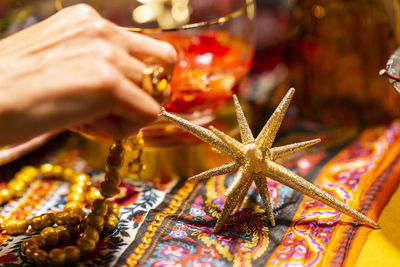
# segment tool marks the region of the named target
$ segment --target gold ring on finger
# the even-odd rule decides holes
[[[160,95],[161,94],[169,88],[169,84],[170,76],[167,72],[164,67],[158,65],[156,66],[152,66],[146,67],[143,71],[142,84],[142,88],[150,94],[154,96]]]

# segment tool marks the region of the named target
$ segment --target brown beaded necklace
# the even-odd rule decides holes
[[[37,169],[31,166],[27,166],[21,169],[7,185],[6,189],[0,190],[0,205],[15,197],[21,197],[26,188],[39,176],[45,179],[61,178],[71,183],[70,192],[62,212],[54,213],[49,212],[29,219],[17,219],[6,220],[0,216],[0,230],[4,230],[8,235],[16,235],[25,234],[29,227],[34,231],[40,233],[23,241],[21,245],[21,251],[30,263],[41,266],[54,265],[74,264],[83,256],[93,253],[101,235],[107,235],[115,229],[119,221],[120,211],[119,205],[109,200],[120,192],[118,187],[121,182],[119,170],[122,166],[125,151],[120,139],[111,145],[106,161],[106,171],[104,180],[100,185],[99,190],[91,186],[91,178],[85,173],[76,173],[73,169],[50,164],[43,164]],[[85,203],[91,206],[91,211],[86,217],[83,208]],[[53,248],[58,245],[65,247],[59,248]],[[140,132],[137,136],[142,136]]]

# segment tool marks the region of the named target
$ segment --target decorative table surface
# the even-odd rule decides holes
[[[261,200],[253,184],[243,206],[232,214],[221,233],[216,234],[211,231],[225,200],[224,192],[231,182],[233,175],[213,177],[205,182],[186,181],[185,177],[160,181],[126,178],[121,186],[121,194],[115,199],[122,207],[119,225],[113,233],[98,243],[95,253],[79,265],[89,266],[242,266],[251,264],[255,266],[354,266],[372,229],[326,206],[272,180],[267,183],[274,203],[275,227],[269,227],[264,213],[259,204]],[[305,153],[286,158],[283,164],[347,204],[376,221],[400,180],[400,122],[396,121],[389,125],[359,130],[348,128],[329,130],[310,124],[302,125],[304,130],[284,136],[279,142],[283,144],[319,137],[323,142]],[[101,182],[104,173],[92,168],[80,155],[80,137],[69,133],[63,133],[32,153],[1,167],[2,184],[23,166],[30,164],[36,166],[46,162],[72,167],[77,171],[88,173],[94,182]],[[2,207],[1,214],[6,218],[30,217],[48,211],[61,211],[68,193],[68,185],[62,181],[38,180],[20,198],[10,202]],[[11,237],[1,233],[0,238],[0,265],[5,266],[29,266],[20,250],[20,243],[30,236]],[[373,235],[379,235],[381,230],[375,230]]]

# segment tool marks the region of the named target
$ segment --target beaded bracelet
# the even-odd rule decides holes
[[[14,197],[20,197],[28,186],[39,176],[45,179],[61,178],[71,183],[70,193],[67,198],[67,202],[62,212],[54,213],[46,213],[29,219],[7,220],[0,216],[0,229],[11,235],[25,234],[29,227],[34,231],[41,233],[24,240],[21,244],[21,251],[30,263],[40,266],[72,264],[78,262],[80,258],[94,252],[97,243],[101,235],[106,235],[112,232],[117,226],[120,214],[119,205],[107,199],[113,197],[120,193],[118,186],[122,182],[118,171],[122,167],[125,149],[120,141],[116,141],[110,148],[106,161],[106,168],[105,179],[100,185],[100,190],[92,187],[90,178],[87,174],[74,172],[71,168],[63,168],[57,165],[43,164],[37,169],[31,166],[27,166],[21,169],[7,185],[6,189],[0,190],[0,205]],[[86,217],[82,207],[85,203],[91,206],[91,211]],[[62,248],[53,248],[58,245],[65,246]]]

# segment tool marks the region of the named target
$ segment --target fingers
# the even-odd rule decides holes
[[[101,138],[111,140],[109,139],[119,140],[130,136],[137,133],[142,127],[134,121],[130,121],[113,115],[110,115],[105,117],[97,119],[89,123],[86,123],[73,128],[72,130],[87,134],[93,136],[99,137]]]
[[[134,58],[140,60],[141,66],[141,71],[134,74],[131,72],[127,76],[131,78],[135,76],[134,80],[140,88],[143,78],[142,73],[146,66],[150,66],[154,65],[163,67],[167,76],[171,77],[175,64],[177,55],[175,49],[170,44],[153,39],[141,34],[133,33],[131,32],[121,31],[127,41],[126,45],[127,52]],[[170,87],[157,96],[153,96],[159,103],[163,104],[169,98],[170,92]],[[128,57],[121,57],[121,59],[126,58],[125,64],[129,63]],[[124,61],[120,61],[117,65],[122,65]],[[128,67],[123,69],[130,71]]]
[[[177,57],[175,49],[169,44],[149,37],[142,34],[134,33],[118,29],[121,35],[119,37],[114,37],[114,41],[121,45],[129,55],[139,61],[142,65],[142,71],[135,73],[136,83],[140,88],[141,86],[143,78],[142,74],[145,67],[150,66],[162,66],[165,71],[166,76],[171,77]],[[164,103],[168,98],[171,90],[166,90],[161,94],[154,97],[160,103]],[[138,79],[141,82],[137,82]]]
[[[128,54],[120,50],[116,50],[115,53],[115,57],[111,58],[111,63],[115,65],[127,78],[135,83],[135,84],[140,85],[142,81],[143,75],[143,70],[145,69],[146,65],[142,62],[137,59],[137,58],[129,56]]]
[[[153,65],[158,66],[162,66],[167,76],[171,76],[177,57],[175,49],[168,43],[151,38],[142,34],[129,32],[118,27],[111,22],[103,19],[93,21],[89,31],[83,32],[95,37],[95,42],[92,47],[97,50],[101,49],[99,54],[105,55],[106,58],[123,72],[125,76],[141,87],[142,79],[142,74],[145,67]],[[166,99],[165,95],[169,95],[168,90],[156,99],[162,102]]]
[[[160,111],[160,103],[164,102],[169,96],[169,90],[167,90],[155,98],[153,98],[142,90],[141,86],[143,69],[148,65],[162,65],[168,73],[172,73],[176,59],[176,53],[173,47],[167,43],[156,40],[141,34],[133,33],[122,30],[110,22],[104,20],[95,22],[95,26],[91,25],[90,35],[96,37],[94,41],[87,51],[82,50],[82,54],[96,54],[93,56],[102,58],[113,65],[126,79],[120,79],[117,88],[113,88],[112,95],[113,103],[110,112],[114,116],[99,118],[88,124],[83,124],[80,130],[89,133],[105,136],[110,135],[115,138],[126,137],[157,118]]]
[[[63,60],[49,62],[41,66],[40,70],[36,71],[33,67],[12,79],[9,85],[13,90],[13,94],[10,98],[12,103],[18,103],[17,118],[12,120],[16,130],[26,127],[33,130],[29,133],[33,135],[45,131],[85,124],[106,116],[112,114],[120,118],[131,122],[133,128],[140,128],[157,118],[161,108],[158,102],[120,72],[116,67],[105,60],[94,60],[90,57],[82,57],[67,61]],[[113,124],[106,127],[112,136],[118,136],[117,131],[121,132],[119,136],[124,134]]]
[[[64,60],[68,60],[82,58],[96,60],[100,59],[106,61],[115,67],[123,75],[137,85],[141,84],[143,71],[146,66],[143,62],[134,57],[130,56],[126,51],[103,40],[99,39],[95,40],[86,40],[79,43],[67,43],[69,50],[62,48],[52,53],[60,56]],[[47,51],[45,57],[56,58]]]
[[[62,10],[56,15],[37,25],[31,27],[10,39],[0,42],[0,53],[4,69],[2,77],[9,80],[10,96],[14,101],[18,110],[14,112],[17,119],[9,127],[9,133],[20,132],[24,134],[14,138],[16,141],[36,135],[49,130],[82,125],[84,131],[103,132],[116,138],[127,135],[156,119],[161,107],[157,101],[164,101],[167,91],[155,99],[145,92],[141,87],[143,69],[149,65],[162,65],[168,73],[172,73],[177,54],[171,45],[140,34],[124,31],[112,23],[100,17],[94,9],[87,5],[78,5]],[[19,131],[24,128],[30,128],[28,131]],[[4,81],[1,87],[7,88]]]
[[[111,108],[110,115],[103,116],[90,121],[91,122],[82,124],[72,129],[79,132],[107,139],[114,139],[116,140],[124,138],[136,133],[141,128],[155,120],[160,112],[161,106],[151,97],[135,85],[124,79],[117,90],[113,90],[112,94],[114,99]]]
[[[146,65],[152,65],[159,64],[166,68],[169,73],[171,73],[175,64],[177,57],[176,52],[172,45],[166,42],[160,41],[149,37],[142,34],[136,33],[120,30],[126,39],[127,40],[126,47],[127,51],[132,55],[142,60]]]
[[[146,122],[156,119],[158,115],[161,111],[161,107],[159,103],[153,98],[148,94],[136,85],[132,83],[127,80],[121,80],[117,90],[114,91],[113,94],[118,104],[113,107],[113,113],[119,116],[139,123]]]
[[[161,107],[156,100],[155,100],[141,89],[128,80],[121,80],[119,87],[112,92],[114,100],[114,104],[111,109],[112,114],[104,117],[98,118],[91,122],[82,126],[79,131],[104,138],[120,139],[125,138],[137,132],[141,128],[155,120],[158,116],[161,110]]]
[[[99,52],[100,56],[107,56],[108,60],[122,71],[124,75],[134,82],[140,87],[142,79],[142,72],[145,66],[154,65],[162,66],[168,74],[172,74],[173,69],[176,61],[176,50],[168,43],[151,38],[145,35],[124,30],[113,23],[105,19],[100,17],[94,9],[87,5],[75,5],[64,12],[66,16],[71,18],[80,30],[76,30],[75,33],[71,33],[72,38],[86,38],[91,42],[88,46]]]
[[[167,43],[155,40],[140,34],[136,34],[122,31],[122,36],[123,38],[112,37],[112,42],[116,42],[118,40],[118,45],[101,40],[97,40],[94,44],[93,53],[95,53],[99,56],[104,58],[116,67],[129,79],[139,87],[141,87],[143,79],[143,71],[148,65],[163,66],[165,77],[171,77],[176,58],[176,53],[173,47]],[[161,103],[164,102],[169,95],[170,90],[167,90],[155,98]],[[131,54],[133,47],[137,50],[139,46],[141,52],[136,51],[137,54]],[[113,29],[120,32],[122,30],[117,29]]]
[[[78,126],[72,128],[72,130],[82,133],[101,138],[111,140],[109,139],[119,140],[125,138],[134,134],[138,132],[141,127],[137,123],[130,121],[125,120],[113,115],[108,115],[108,116],[96,119],[89,123],[85,123]]]

